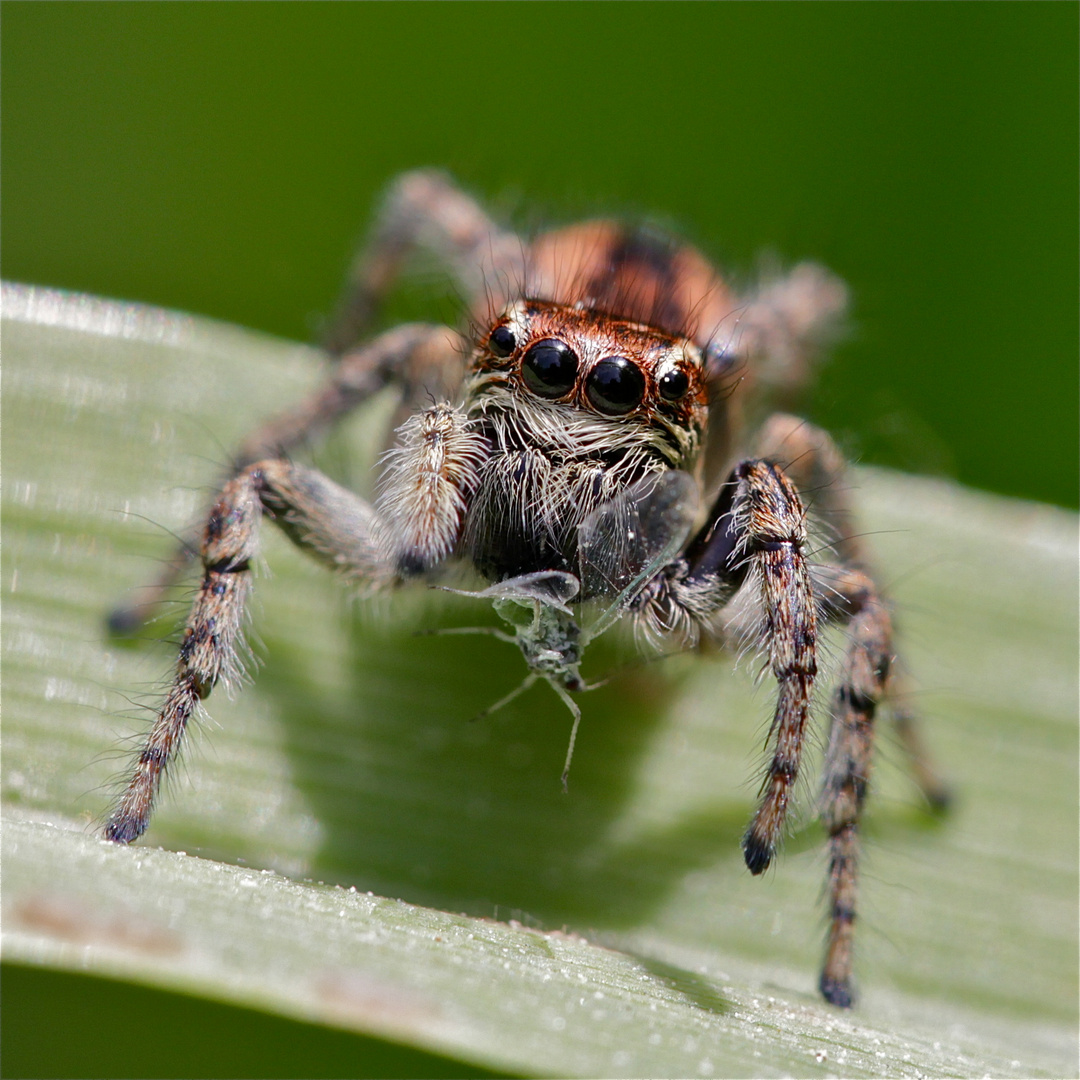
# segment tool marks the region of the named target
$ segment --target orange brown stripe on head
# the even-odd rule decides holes
[[[624,438],[630,436],[629,426],[656,433],[671,447],[665,455],[675,467],[690,467],[699,452],[707,414],[708,398],[702,353],[693,341],[647,325],[613,317],[593,309],[525,298],[510,306],[491,327],[474,352],[469,397],[488,411],[494,396],[508,395],[516,406],[538,405],[546,409],[549,420],[560,414],[571,424],[571,411],[603,422],[617,423]],[[551,408],[563,410],[553,415]]]

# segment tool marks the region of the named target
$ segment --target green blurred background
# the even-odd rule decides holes
[[[314,338],[378,193],[398,170],[443,165],[477,193],[525,223],[622,210],[657,215],[736,271],[750,272],[761,250],[827,263],[854,287],[853,332],[824,371],[805,411],[836,432],[855,459],[957,477],[985,489],[1077,506],[1078,5],[1057,3],[825,4],[86,4],[9,2],[3,5],[2,267],[5,277],[188,309],[304,340]]]
[[[178,4],[4,2],[2,6],[0,173],[4,277],[196,311],[298,339],[314,339],[377,196],[396,171],[440,165],[502,212],[527,225],[619,210],[658,216],[730,268],[748,275],[761,251],[823,261],[853,286],[853,325],[806,405],[856,459],[949,476],[995,491],[1077,506],[1078,87],[1080,7],[1066,3],[806,4]],[[191,1063],[168,1059],[175,1075],[454,1075],[455,1064],[278,1019],[271,1028],[241,1010],[59,974],[8,967],[4,972],[6,1075],[152,1075],[155,1061],[99,1018],[170,1032],[178,1045],[196,1030],[199,1054]],[[56,1015],[67,1016],[64,1041],[54,1038]]]

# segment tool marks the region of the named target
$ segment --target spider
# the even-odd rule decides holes
[[[698,252],[649,228],[595,220],[540,234],[531,243],[499,227],[444,175],[420,170],[397,178],[355,263],[325,343],[336,362],[323,389],[249,436],[206,519],[200,546],[202,579],[183,633],[174,679],[103,832],[112,841],[131,843],[146,830],[163,775],[180,748],[187,725],[215,684],[238,671],[237,651],[262,518],[270,518],[300,548],[360,587],[373,590],[433,576],[450,559],[473,568],[529,668],[522,687],[546,680],[574,715],[571,751],[580,713],[573,695],[587,688],[578,669],[585,646],[619,618],[630,618],[643,637],[678,648],[737,637],[736,593],[750,596],[757,612],[753,630],[777,686],[768,760],[756,809],[741,843],[747,866],[757,876],[770,865],[781,839],[811,715],[822,622],[835,619],[846,626],[846,653],[834,692],[819,812],[828,835],[828,941],[819,987],[827,1002],[850,1007],[860,822],[870,774],[877,709],[895,682],[890,610],[868,572],[846,499],[841,456],[827,433],[783,412],[770,416],[750,441],[745,420],[760,392],[788,393],[798,386],[846,307],[845,287],[821,267],[803,263],[738,298]],[[374,506],[289,456],[389,383],[401,394],[394,446],[383,456],[379,494]],[[465,334],[440,325],[406,324],[370,337],[369,328],[409,257],[419,251],[437,256],[472,303],[470,328]],[[180,550],[144,601],[111,617],[114,631],[131,630],[143,622],[190,556]],[[919,781],[932,804],[945,799],[908,713],[894,710]],[[832,529],[829,559],[810,562],[805,498]]]

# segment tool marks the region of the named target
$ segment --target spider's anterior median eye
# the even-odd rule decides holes
[[[638,367],[624,357],[610,357],[602,360],[589,373],[586,388],[587,397],[597,409],[608,414],[620,414],[629,412],[641,404],[645,391],[645,379]]]
[[[490,349],[496,356],[505,358],[513,352],[517,343],[514,333],[508,325],[501,325],[494,328],[489,335],[488,344]]]
[[[578,363],[577,357],[567,344],[555,339],[544,339],[532,345],[525,354],[522,365],[524,380],[529,389],[540,396],[554,398],[564,396],[573,386],[576,378]]]
[[[658,381],[658,389],[661,397],[668,401],[676,401],[684,397],[689,388],[689,379],[685,371],[678,369],[673,369],[662,374]]]

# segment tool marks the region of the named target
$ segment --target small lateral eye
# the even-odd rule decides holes
[[[578,361],[574,352],[563,342],[556,339],[544,339],[529,347],[522,362],[522,372],[525,383],[533,392],[542,397],[555,398],[563,396],[573,388],[577,376]]]
[[[658,381],[658,388],[660,396],[665,400],[673,402],[678,400],[685,396],[689,388],[689,379],[685,371],[677,368],[668,371],[661,375]]]
[[[645,391],[645,379],[638,367],[626,358],[617,356],[603,359],[590,371],[586,385],[586,393],[591,403],[601,412],[618,415],[630,412],[642,402]]]
[[[517,344],[515,336],[510,327],[506,325],[499,325],[492,330],[488,339],[488,345],[490,349],[496,356],[504,358],[510,355],[515,349]]]

